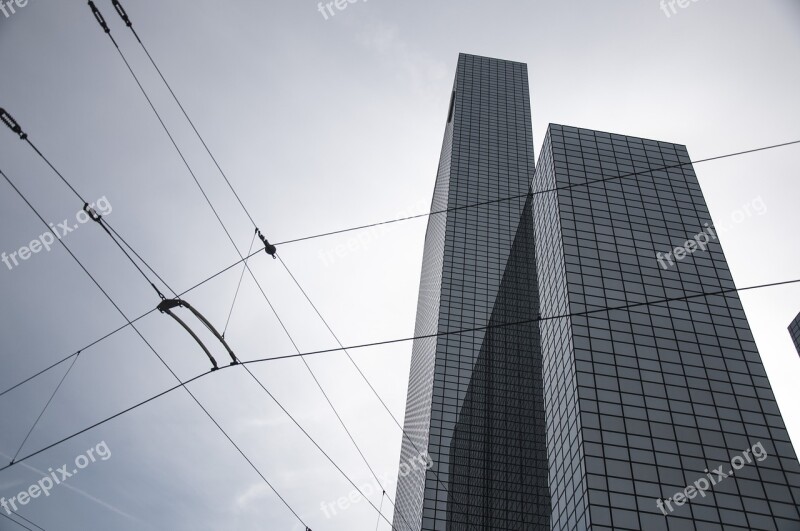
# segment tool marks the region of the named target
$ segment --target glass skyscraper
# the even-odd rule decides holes
[[[737,293],[724,255],[685,146],[551,124],[545,140],[533,185],[538,279],[542,316],[573,314],[568,318],[541,321],[553,529],[619,530],[800,529],[800,467],[777,406]]]
[[[446,215],[431,215],[426,236],[416,327],[416,336],[471,329],[475,331],[418,340],[414,342],[405,424],[401,463],[411,463],[426,451],[435,465],[427,471],[412,467],[411,473],[400,475],[394,520],[399,527],[410,521],[418,530],[465,529],[477,526],[484,529],[544,529],[548,507],[546,449],[538,334],[535,324],[484,330],[491,320],[505,322],[529,320],[537,314],[535,271],[531,269],[533,245],[531,206],[528,195],[535,164],[533,149],[527,70],[524,64],[461,54],[459,58],[432,205],[434,211],[449,209]],[[527,221],[522,232],[517,231],[524,213]],[[518,255],[509,268],[512,246]],[[491,315],[497,305],[504,309]]]
[[[800,353],[800,314],[798,314],[796,318],[790,323],[788,329],[799,355]]]
[[[657,530],[800,529],[800,467],[787,434],[736,291],[727,265],[685,146],[551,124],[534,172],[527,71],[524,64],[461,54],[459,58],[432,209],[427,230],[415,335],[432,335],[414,342],[401,461],[408,463],[427,451],[434,467],[400,475],[394,523],[402,530],[409,521],[415,530]]]

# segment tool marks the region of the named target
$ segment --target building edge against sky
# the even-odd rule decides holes
[[[781,417],[737,292],[702,296],[736,288],[685,146],[553,124],[549,125],[533,184],[539,302],[543,317],[571,314],[567,319],[541,320],[542,350],[554,529],[705,529],[800,529],[800,466]],[[688,486],[708,484],[709,471],[730,472],[746,456],[746,466],[724,478],[712,473],[715,483],[698,496],[698,487],[684,495]],[[695,247],[680,258],[674,248]],[[690,296],[686,301],[654,302]],[[663,257],[673,251],[673,261]]]
[[[690,300],[641,305],[662,299],[733,289],[733,282],[685,146],[551,124],[534,174],[527,72],[525,64],[460,54],[431,211],[484,204],[430,216],[426,238],[415,336],[497,325],[501,327],[414,341],[401,464],[427,451],[435,465],[429,472],[413,470],[399,478],[394,525],[416,529],[723,529],[787,529],[800,527],[800,468],[771,390],[737,293],[694,297]],[[756,451],[760,457],[687,502],[676,495],[710,473]],[[680,257],[673,250],[691,240],[697,241],[692,252]],[[518,322],[584,312],[592,313],[542,321],[539,326]]]
[[[507,356],[502,360],[510,379],[502,382],[485,371],[473,377],[473,371],[488,367],[486,359],[497,354],[496,346],[504,334],[496,334],[487,342],[485,330],[475,331],[416,340],[413,345],[405,423],[401,463],[410,463],[422,452],[429,453],[434,468],[400,475],[394,521],[401,527],[410,522],[414,529],[431,530],[462,526],[462,518],[493,528],[506,528],[509,521],[521,521],[528,527],[543,509],[530,506],[545,478],[543,406],[535,394],[535,359]],[[534,158],[527,67],[521,63],[461,54],[458,61],[431,210],[456,209],[441,215],[430,216],[426,235],[415,336],[486,327],[495,304],[526,202],[535,163]],[[492,415],[503,415],[516,426],[517,437],[499,437],[493,428],[503,423]],[[504,320],[518,311],[529,313],[532,309],[518,305],[519,296],[506,291],[507,310]],[[538,345],[530,326],[515,332],[526,345]],[[535,448],[520,448],[539,433],[542,441],[537,462]],[[493,503],[470,503],[469,494],[474,491]],[[487,392],[499,404],[510,406],[485,408]],[[519,395],[525,393],[524,401],[532,407],[511,407]],[[522,250],[532,246],[532,236],[517,245]],[[503,470],[501,483],[491,474],[494,469]],[[535,276],[520,270],[517,275],[535,281]],[[524,285],[523,290],[535,292],[535,286]]]
[[[800,312],[795,319],[791,322],[788,328],[790,334],[792,338],[794,344],[799,355],[800,355]]]

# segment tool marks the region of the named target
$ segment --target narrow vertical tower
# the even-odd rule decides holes
[[[529,190],[534,168],[527,69],[526,64],[460,54],[431,209],[448,212],[430,215],[426,237],[415,335],[440,335],[414,342],[405,423],[407,437],[403,440],[395,522],[402,530],[407,520],[418,530],[465,529],[548,529],[549,503],[538,327],[533,321],[538,313],[531,206]],[[408,465],[427,452],[433,465],[430,471]],[[487,324],[511,323],[528,320],[526,324],[487,329]],[[478,329],[470,332],[452,333],[464,329]]]

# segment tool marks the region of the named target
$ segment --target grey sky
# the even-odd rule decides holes
[[[126,7],[143,38],[267,237],[275,242],[424,211],[430,200],[458,51],[528,62],[537,152],[549,121],[685,144],[694,160],[800,138],[800,2],[780,1],[698,0],[667,18],[656,0],[605,2],[359,0],[325,20],[314,1],[127,0]],[[114,208],[108,219],[178,292],[238,259],[113,47],[81,0],[31,0],[8,19],[0,11],[0,102],[83,195],[92,200],[105,196]],[[30,459],[28,465],[41,470],[62,465],[104,440],[113,458],[93,464],[46,498],[34,499],[21,513],[47,530],[232,529],[299,530],[299,524],[182,390]],[[283,246],[280,253],[345,345],[412,335],[426,219],[399,223],[352,243],[359,232]],[[10,271],[0,263],[0,391],[123,324],[121,318],[62,249],[37,254]],[[798,186],[795,146],[695,166],[715,223],[732,225],[721,239],[738,287],[800,277]],[[250,379],[236,368],[192,384],[195,393],[313,530],[375,529],[376,512],[363,501],[327,520],[320,507],[354,490]],[[84,352],[22,452],[23,456],[174,384],[172,378],[132,330],[126,330]],[[791,436],[800,442],[800,361],[785,328],[800,309],[800,286],[743,293],[742,299]],[[339,352],[308,359],[375,469],[389,478],[393,498],[401,432]],[[251,226],[108,1],[97,3],[243,252],[251,242]],[[298,359],[258,365],[255,373],[361,487],[373,481]],[[87,224],[64,239],[130,317],[156,306],[157,298],[96,224]],[[0,131],[0,166],[51,222],[73,217],[82,206],[32,152],[5,128]],[[249,359],[293,353],[293,348],[252,281],[246,276],[227,336],[238,356]],[[336,345],[277,262],[261,253],[250,264],[302,351]],[[62,366],[0,399],[0,453],[14,453],[66,368]],[[411,344],[353,350],[353,355],[399,419],[403,417]],[[155,314],[141,321],[141,331],[183,379],[207,370],[208,361],[195,344],[167,317]],[[4,183],[0,183],[0,252],[13,252],[43,233],[43,226]],[[186,297],[222,328],[240,272],[237,267]],[[41,477],[22,464],[0,473],[0,496],[11,497]],[[768,209],[734,224],[731,217],[760,197]],[[15,527],[0,518],[0,531]]]

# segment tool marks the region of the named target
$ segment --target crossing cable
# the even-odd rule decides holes
[[[379,479],[377,474],[369,463],[364,453],[359,446],[351,432],[347,427],[344,421],[321,384],[315,373],[303,356],[299,356],[323,396],[340,424],[377,483],[382,490],[385,490]],[[395,528],[394,524],[383,515],[382,510],[375,505],[313,439],[299,423],[292,418],[288,411],[280,404],[260,381],[255,376],[250,370],[245,361],[243,367],[255,380],[263,389],[295,423],[298,427],[315,445],[344,476],[370,505],[378,512],[379,518],[386,520],[394,530]],[[300,354],[299,348],[292,338],[287,329],[264,292],[262,290],[262,294],[289,338],[298,354]],[[404,523],[413,531],[413,528],[403,516]]]
[[[255,229],[254,242],[256,235],[260,238],[268,253],[276,258],[276,248],[268,242],[259,229],[255,221],[238,194],[206,142],[202,136],[154,59],[134,28],[130,18],[119,0],[112,0],[112,4],[126,25],[131,31],[169,91],[181,111],[217,168],[231,191],[234,195]],[[224,335],[227,330],[233,310],[241,285],[245,271],[249,270],[261,293],[270,308],[297,352],[300,353],[300,350],[271,302],[250,268],[247,261],[251,255],[252,247],[252,242],[246,258],[242,256],[219,216],[217,215],[218,220],[222,226],[240,257],[243,261],[244,265],[229,313],[223,334]],[[381,483],[374,470],[367,460],[363,452],[356,442],[353,436],[347,427],[309,364],[303,358],[303,362],[317,386],[364,462],[379,484]],[[247,371],[253,378],[264,390],[274,400],[273,396],[250,370],[246,368]],[[288,414],[284,407],[277,401],[275,402]],[[295,422],[304,433],[308,434],[299,424]],[[203,190],[196,178],[195,180],[198,186]],[[380,514],[380,510],[372,504]],[[151,103],[151,106],[155,112],[155,108]],[[333,465],[339,467],[331,460]],[[144,91],[140,83],[140,88]],[[209,205],[213,207],[209,200]],[[323,449],[317,445],[321,451]],[[357,485],[353,485],[358,490]],[[311,439],[314,444],[317,443]]]
[[[102,29],[108,36],[118,53],[162,127],[190,175],[240,259],[253,277],[257,285],[258,281],[253,273],[238,247],[230,232],[225,225],[205,190],[199,181],[195,173],[141,82],[113,36],[109,27],[102,14],[93,1],[89,0],[88,4],[92,13]],[[190,306],[179,299],[167,302],[162,294],[162,303],[158,308],[161,312],[169,315],[192,336],[205,352],[216,370],[217,364],[214,358],[198,337],[183,321],[170,311],[174,306],[186,306],[209,329],[224,346],[233,359],[233,364],[237,363],[236,358],[222,335],[217,332],[210,323]],[[120,4],[114,5],[120,14],[125,14]],[[268,252],[271,252],[268,243],[264,240]],[[257,235],[261,236],[260,231],[256,228]],[[271,253],[274,254],[274,246]]]
[[[147,48],[140,38],[134,27],[127,13],[119,0],[112,0],[112,4],[126,25],[131,31],[138,42],[144,51],[150,62],[162,80],[186,119],[208,154],[212,160],[245,213],[253,225],[257,227],[257,225],[225,173],[203,137],[200,133],[169,83]]]
[[[162,299],[165,298],[159,289],[117,239],[121,240],[136,256],[158,279],[169,290],[175,293],[172,289],[127,242],[113,228],[104,217],[100,215],[91,207],[89,203],[39,149],[30,139],[28,134],[24,132],[19,123],[4,109],[0,108],[0,120],[7,125],[12,132],[18,135],[20,139],[27,143],[33,150],[46,164],[78,199],[83,205],[83,211],[104,230],[143,277]],[[60,241],[56,233],[53,235]]]
[[[0,511],[0,516],[1,516],[12,522],[18,526],[23,528],[29,531],[33,531],[31,528],[15,520],[8,515],[4,514],[4,512]],[[32,522],[15,511],[13,514],[18,517],[29,523],[39,529],[45,531],[44,528],[32,523]]]
[[[93,14],[103,30],[108,36],[149,105],[162,127],[183,163],[220,225],[242,260],[244,260],[236,244],[206,192],[200,183],[194,171],[181,150],[176,141],[135,72],[113,36],[110,29],[101,13],[92,0],[89,0],[88,4]]]
[[[390,525],[393,530],[396,529],[392,522],[385,517],[377,506],[369,499],[349,476],[344,471],[316,441],[275,397],[259,379],[254,374],[247,365],[248,361],[239,363],[264,391],[279,407],[340,473],[353,487],[379,514],[379,518],[383,518]],[[325,393],[319,386],[329,404],[334,408],[332,404]],[[344,425],[337,412],[336,414],[337,418]],[[352,436],[346,428],[345,429],[352,440]],[[319,383],[314,375],[314,380],[319,385]],[[299,355],[304,362],[305,364],[305,359]],[[364,457],[359,448],[359,453]]]
[[[123,311],[71,250],[62,240],[58,240],[74,260],[132,328],[179,384],[176,388],[183,388],[220,431],[268,486],[303,525],[307,527],[302,519],[261,472],[244,452],[217,421],[167,363],[164,359],[131,321]],[[0,174],[23,200],[46,227],[51,228],[35,208],[1,169]],[[22,459],[12,461],[5,468],[12,466],[29,458],[29,456]]]
[[[593,184],[599,182],[626,178],[674,168],[758,152],[800,143],[798,140],[706,158],[675,165],[666,166],[600,179],[585,183],[576,183],[565,186],[530,192],[533,195]],[[487,201],[479,202],[452,208],[370,224],[283,241],[275,244],[281,246],[303,241],[364,229],[380,225],[388,224],[475,207],[516,199],[522,197],[527,197],[528,193]],[[205,278],[177,295],[183,296],[215,279],[250,258],[262,251],[258,250]],[[53,368],[77,355],[76,351],[22,381],[1,392],[0,397],[49,371]],[[129,325],[125,324],[87,345],[79,350],[85,350],[116,334]],[[150,310],[131,321],[134,323],[142,319],[156,310]],[[0,117],[4,123],[6,119],[0,111]]]
[[[214,212],[217,218],[234,246],[236,248],[235,242],[233,240],[230,235],[230,234],[225,227],[216,211],[210,201],[208,197],[203,190],[187,163],[187,168],[189,168],[190,172],[192,172],[192,176],[194,177],[196,184],[200,187],[201,191]],[[251,216],[242,203],[240,198],[231,185],[230,182],[224,174],[220,167],[220,170],[223,174],[223,176],[231,189],[236,196],[240,203],[243,208],[248,216],[253,221]],[[92,6],[95,16],[101,24],[101,26],[104,26],[104,22],[99,14],[99,11],[97,11],[93,4],[93,2],[89,2],[90,6]],[[398,221],[401,221],[405,219],[412,219],[416,217],[421,217],[433,214],[440,213],[442,213],[440,212],[432,212],[427,214],[423,214],[416,216],[390,221],[386,223],[390,223]],[[163,78],[163,76],[153,60],[149,53],[145,47],[145,50],[148,56],[153,63],[157,70],[159,70],[159,73],[166,84],[166,79]],[[239,253],[240,257],[242,261],[245,261],[245,268],[249,270],[249,266],[247,265],[246,260],[245,258],[241,256],[241,253]],[[328,235],[337,233],[344,232],[351,230],[357,230],[355,229],[347,229],[343,231],[338,231],[334,233],[328,233],[324,234],[324,235]],[[121,6],[118,1],[114,0],[115,7],[118,7],[118,12],[121,7]],[[442,212],[443,212],[455,210],[457,210],[460,208],[466,208],[464,207],[454,207],[456,208],[448,209]],[[610,179],[601,179],[593,181],[594,182],[595,182],[606,180],[610,180],[614,178],[620,178],[618,177],[613,177]],[[361,227],[357,227],[360,228],[366,228],[368,227],[377,225],[378,224],[374,224],[372,225],[365,226]],[[105,27],[106,33],[108,33],[111,38],[110,33],[106,25]],[[496,202],[499,200],[494,200],[496,201],[485,202],[482,204],[487,204],[491,202]],[[591,182],[586,182],[588,183],[580,183],[579,185],[587,184],[591,184]],[[142,44],[143,48],[144,46],[139,39],[137,34],[136,38]],[[182,106],[181,107],[181,108],[185,115],[186,115],[186,113]],[[203,143],[207,150],[208,150],[208,148],[204,141],[203,142]],[[522,197],[528,194],[520,194],[522,195],[516,197]],[[546,191],[540,191],[536,193],[541,193],[549,190],[544,190]],[[130,65],[128,65],[127,61],[125,61],[128,66],[129,70],[130,69]],[[217,162],[215,158],[214,160],[215,164]],[[135,32],[131,26],[131,30]],[[192,126],[194,129],[194,125],[192,122]],[[478,205],[470,205],[473,206],[480,206]],[[323,235],[318,235],[320,236],[316,236],[316,237],[323,236]],[[172,90],[170,87],[170,92],[172,92]],[[112,41],[114,41],[113,37],[112,36]],[[175,97],[174,93],[173,92],[173,97]],[[114,43],[116,47],[116,42],[114,42]],[[119,54],[122,54],[121,50]],[[211,155],[210,151],[209,149],[209,154]],[[250,271],[250,272],[252,276],[252,271]],[[234,304],[235,302],[235,296],[234,298]],[[396,418],[395,420],[394,418],[395,422],[397,422]],[[140,83],[140,88],[142,88],[141,85]],[[162,125],[164,125],[163,122],[162,120]],[[197,132],[196,129],[195,127],[195,132]],[[567,188],[571,187],[572,186],[568,186]],[[509,199],[514,199],[512,198],[506,198]],[[308,238],[302,238],[305,239],[310,239]],[[301,241],[299,240],[293,240],[296,241]],[[125,59],[123,55],[123,60]],[[240,280],[240,285],[241,283],[241,278]],[[238,292],[238,287],[237,289],[237,294]],[[177,103],[180,105],[180,102]],[[155,111],[155,108],[152,109]],[[188,114],[186,117],[187,117],[188,120]],[[166,132],[169,134],[169,131]],[[174,146],[177,148],[177,145]],[[647,170],[650,171],[654,171],[652,170]],[[118,243],[117,243],[118,246],[120,244]],[[117,48],[119,50],[118,45]],[[176,96],[176,100],[177,102],[177,98]],[[148,101],[150,101],[149,99],[148,97]],[[151,101],[151,105],[152,107],[152,103]],[[166,126],[164,126],[165,128],[166,130]],[[170,137],[172,139],[171,134]],[[174,141],[173,139],[173,143],[174,145]],[[182,153],[181,156],[183,158]],[[184,161],[186,163],[185,158]],[[288,242],[286,243],[290,243],[292,242]],[[237,251],[238,253],[238,249],[237,247]],[[145,264],[147,263],[143,261]],[[257,379],[256,377],[256,381],[258,381]],[[131,73],[133,74],[132,70]],[[145,96],[147,97],[146,93]],[[217,166],[219,167],[218,163]],[[142,274],[144,275],[143,271]],[[253,377],[255,378],[254,374]],[[135,78],[135,73],[134,76]],[[138,79],[137,82],[138,84]],[[199,137],[199,132],[198,135]],[[213,159],[213,154],[212,157]],[[123,251],[124,253],[124,248]],[[137,268],[138,270],[138,265]],[[262,292],[263,294],[263,289]],[[162,297],[163,299],[163,294]],[[229,317],[230,319],[230,314]],[[226,327],[227,329],[227,324]],[[349,353],[348,356],[349,358]],[[116,243],[116,239],[115,242]]]
[[[637,176],[654,172],[678,168],[695,164],[717,160],[793,145],[800,144],[800,140],[786,142],[697,160],[628,173],[617,176],[613,176],[595,179],[582,183],[575,183],[531,192],[535,195],[553,192],[615,180]],[[497,199],[488,200],[450,208],[407,216],[370,224],[363,225],[297,238],[276,243],[276,245],[280,246],[369,228],[401,222],[434,215],[443,214],[455,211],[498,203],[521,198],[526,198],[530,193],[525,193]]]
[[[16,511],[15,516],[16,516],[29,524],[42,531],[46,530],[42,527],[36,524],[29,519],[22,515],[17,512]]]
[[[327,329],[353,366],[378,400],[395,423],[400,429],[403,435],[411,444],[416,452],[421,456],[426,455],[419,448],[390,409],[384,400],[340,340],[305,290],[282,258],[283,257],[277,256],[284,268]],[[452,499],[448,487],[441,479],[437,470],[431,469],[436,478],[437,483],[442,486],[448,496],[448,499]],[[396,508],[395,502],[386,492],[384,486],[378,483],[393,508]],[[405,517],[401,511],[400,514],[405,521]]]
[[[178,307],[187,308],[192,314],[206,326],[225,348],[235,364],[236,358],[225,340],[207,320],[204,316],[197,311],[191,304],[176,297],[168,300],[159,289],[126,250],[126,246],[175,296],[175,292],[132,247],[123,237],[106,222],[104,217],[96,212],[66,178],[32,142],[16,120],[4,109],[0,109],[0,115],[11,130],[28,143],[34,150],[79,199],[84,203],[83,210],[89,219],[98,223],[101,227],[155,291],[161,300],[157,308],[160,312],[169,316],[179,324],[197,343],[209,359],[215,369],[218,367],[216,360],[209,350],[202,341],[184,321],[171,310]],[[118,239],[125,243],[124,248]]]
[[[222,333],[222,337],[224,337],[227,331],[238,296],[242,283],[247,268],[243,267],[228,315],[224,329]],[[245,264],[252,255],[252,249],[255,242],[256,234],[254,233],[247,255],[245,259]]]
[[[654,305],[658,305],[704,297],[710,297],[787,285],[800,284],[800,278],[790,280],[767,283],[740,288],[730,288],[712,292],[698,293],[676,297],[660,299],[614,307],[608,307],[578,312],[478,327],[382,341],[349,346],[347,350],[352,350],[413,341],[419,339],[423,339],[454,335],[522,325],[531,323],[591,315],[607,312],[627,310],[631,308]],[[213,373],[209,371],[182,382],[88,427],[54,442],[47,446],[18,459],[15,463],[0,467],[1,472],[55,447],[78,436],[166,395],[183,386],[206,377]],[[280,360],[319,355],[343,351],[343,348],[333,348],[296,354],[258,359],[242,362],[241,365],[245,366],[271,362]],[[235,366],[220,367],[221,372]]]
[[[382,494],[380,509],[382,510],[382,508],[384,497],[386,497],[386,494],[385,489]],[[375,530],[378,531],[378,530],[380,523],[380,518],[378,518],[376,523],[376,527]]]
[[[73,358],[71,363],[67,370],[62,377],[38,416],[28,431],[25,437],[15,453],[11,461],[14,462],[27,442],[30,436],[36,427],[58,392],[80,356],[80,353]]]
[[[145,97],[150,105],[151,108],[156,115],[159,121],[167,134],[180,157],[193,179],[195,183],[200,190],[202,194],[209,206],[212,210],[217,220],[233,246],[240,258],[244,263],[244,267],[248,270],[262,293],[269,304],[269,301],[264,291],[261,287],[257,279],[252,271],[249,266],[246,260],[242,255],[237,246],[230,233],[227,229],[216,209],[197,178],[195,174],[173,137],[148,95],[144,88],[138,79],[130,64],[117,44],[116,41],[111,34],[110,29],[101,13],[94,3],[93,1],[89,0],[88,4],[95,18],[98,22],[105,33],[108,35],[128,69]],[[273,396],[253,373],[247,367],[246,370],[249,374],[275,402],[295,423],[301,430],[329,460],[345,477],[353,486],[357,490],[361,493],[368,502],[377,510],[377,507],[367,497],[363,495],[358,487],[344,472],[330,457],[308,433],[289,413],[281,403],[276,400],[274,396]],[[272,247],[256,227],[256,233],[262,240],[265,245],[265,249],[269,252],[274,255],[275,251],[274,245]],[[80,197],[78,193],[66,180],[61,174],[57,172],[62,179],[70,188],[74,193]],[[166,301],[164,297],[151,281],[151,284],[165,303],[171,301]],[[147,275],[141,270],[135,262],[131,259],[132,263],[134,263],[141,274],[147,279]],[[205,348],[206,353],[211,360],[216,369],[216,363],[211,355]],[[184,328],[190,333],[192,333],[190,329],[183,324]],[[95,219],[95,216],[91,216],[94,220],[99,222],[102,220],[99,218]],[[182,322],[173,314],[171,314],[180,324]],[[232,352],[228,349],[234,359],[234,363],[236,363],[236,359]],[[270,305],[277,318],[277,313],[270,303]],[[288,331],[281,321],[281,325],[288,334]],[[319,383],[315,376],[314,379],[319,387]],[[124,253],[125,251],[119,243],[118,244]],[[325,394],[325,396],[330,405],[330,401]],[[44,156],[37,150],[36,151],[41,155],[44,159]],[[13,125],[8,126],[14,130]],[[310,367],[306,364],[310,372],[311,371]],[[204,325],[205,323],[208,327],[208,323],[204,321]],[[196,340],[196,335],[192,334]],[[125,253],[129,258],[130,260],[130,256]],[[197,341],[203,346],[199,340]],[[198,405],[202,406],[198,401]],[[387,518],[387,522],[391,523]],[[360,448],[358,453],[361,453]],[[215,331],[211,330],[217,335]],[[228,183],[230,187],[230,182],[228,182]],[[293,345],[294,343],[293,339],[292,341]],[[294,516],[297,516],[296,512]],[[298,348],[298,353],[300,352]],[[24,137],[27,138],[27,135]],[[313,371],[312,374],[313,377]]]

